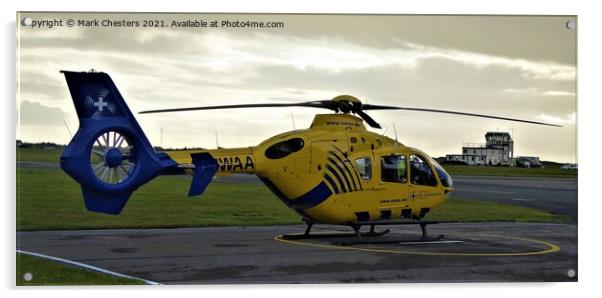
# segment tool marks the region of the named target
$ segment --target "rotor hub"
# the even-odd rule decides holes
[[[335,112],[341,112],[346,114],[353,113],[357,113],[361,112],[362,106],[361,101],[357,98],[353,96],[349,95],[340,95],[332,99],[333,104],[335,104]]]
[[[105,158],[105,162],[109,167],[113,168],[117,167],[122,163],[123,159],[123,155],[121,151],[119,149],[115,148],[110,148],[106,153]]]
[[[349,95],[340,95],[333,98],[332,101],[343,102],[356,103],[360,103],[361,105],[361,101],[357,98],[353,96]]]

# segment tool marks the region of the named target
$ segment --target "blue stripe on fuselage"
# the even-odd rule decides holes
[[[321,203],[330,197],[333,193],[323,180],[315,187],[311,190],[305,194],[295,199],[288,199],[280,189],[269,179],[265,177],[260,177],[260,178],[268,188],[278,196],[283,203],[290,207],[295,209],[298,212],[302,212],[302,209],[305,209],[314,207]]]
[[[324,178],[328,184],[332,187],[335,193],[338,194],[339,192],[339,190],[336,184],[332,178],[327,173],[326,175],[325,173]]]
[[[297,198],[290,201],[290,205],[294,208],[299,209],[306,209],[311,208],[318,205],[324,201],[333,194],[332,192],[323,181],[307,193]]]

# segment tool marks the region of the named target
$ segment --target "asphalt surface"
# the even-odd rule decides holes
[[[421,282],[577,281],[577,226],[567,224],[491,223],[441,224],[429,226],[430,235],[445,234],[444,240],[432,242],[414,242],[421,236],[417,226],[394,226],[391,233],[378,237],[363,237],[361,241],[378,243],[348,244],[357,240],[352,237],[342,238],[338,237],[285,241],[273,238],[284,233],[301,233],[305,226],[237,227],[193,228],[183,229],[142,229],[61,231],[17,232],[17,249],[59,257],[166,284],[225,284],[286,283]],[[351,229],[337,226],[316,226],[313,233],[348,233]]]
[[[451,196],[477,200],[481,200],[532,207],[558,214],[568,215],[576,222],[578,218],[578,178],[503,177],[483,176],[453,176],[455,190]]]
[[[16,162],[17,168],[25,168],[44,169],[60,169],[59,163],[51,162],[44,162],[24,161],[18,161]]]

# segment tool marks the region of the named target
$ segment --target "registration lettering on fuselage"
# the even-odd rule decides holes
[[[219,171],[223,172],[236,171],[254,170],[255,166],[253,160],[250,156],[231,156],[229,157],[220,157],[216,158],[219,167]]]

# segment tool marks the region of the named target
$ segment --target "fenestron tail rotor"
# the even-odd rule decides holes
[[[556,127],[563,127],[559,125],[535,121],[481,114],[436,109],[392,106],[366,104],[362,104],[360,100],[350,95],[342,95],[329,100],[323,100],[294,103],[272,103],[250,104],[228,105],[178,108],[142,111],[140,114],[192,111],[224,109],[257,108],[288,107],[303,107],[320,108],[348,114],[351,113],[356,114],[366,122],[370,126],[374,128],[382,128],[377,122],[364,111],[373,110],[400,110],[422,112],[439,113],[501,120]]]
[[[135,167],[134,145],[132,140],[128,141],[126,136],[117,131],[108,130],[99,135],[94,142],[91,148],[91,152],[90,161],[92,169],[99,180],[108,184],[119,184],[124,182],[131,177]]]

